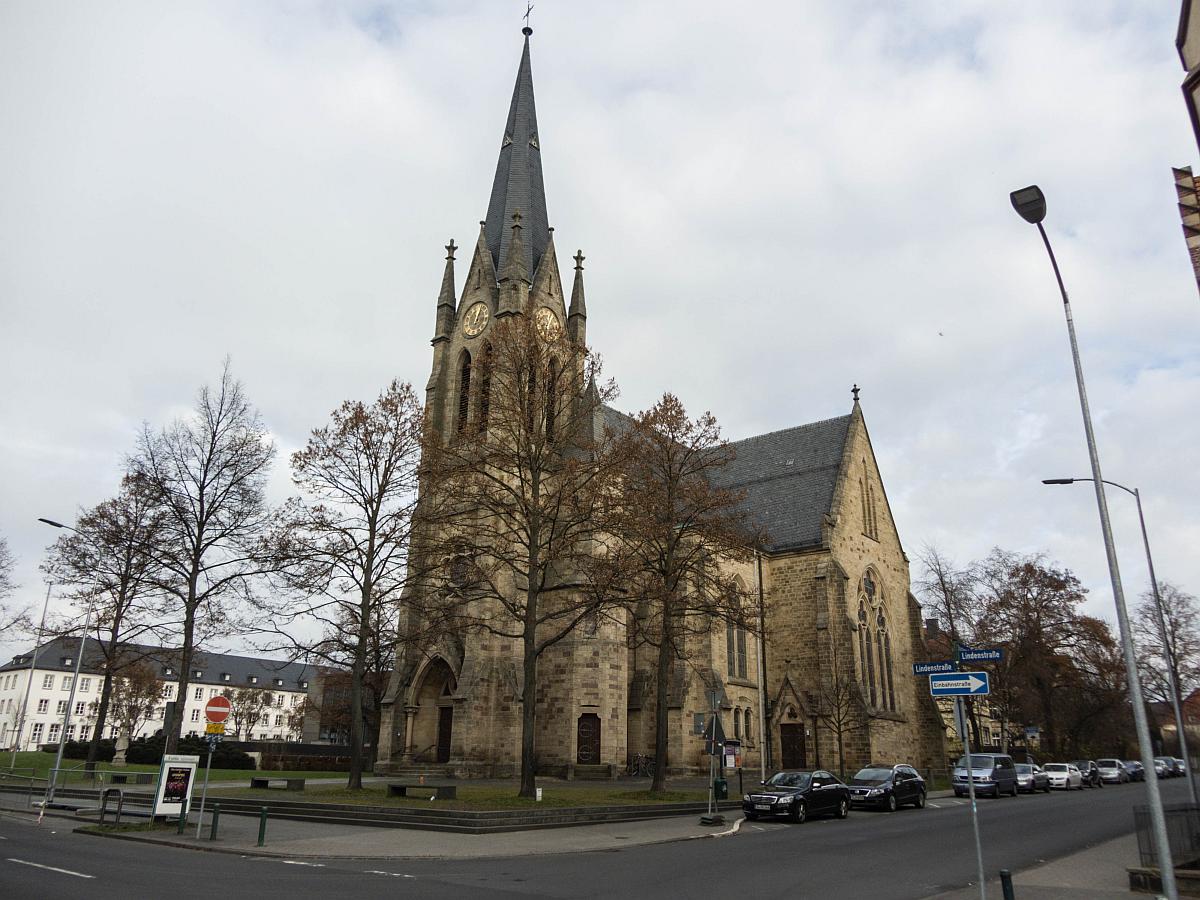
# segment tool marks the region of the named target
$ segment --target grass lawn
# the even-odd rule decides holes
[[[707,798],[706,791],[668,791],[656,796],[645,790],[632,790],[607,787],[585,788],[543,785],[543,801],[517,797],[517,787],[515,783],[510,787],[459,785],[457,800],[432,801],[427,797],[387,797],[385,785],[370,784],[357,791],[331,785],[311,787],[302,792],[290,792],[282,790],[219,789],[219,796],[253,799],[269,799],[396,808],[425,807],[454,810],[497,810],[577,807],[680,802],[704,802]]]
[[[20,776],[32,776],[45,779],[55,762],[55,754],[38,751],[17,752],[15,765],[10,769],[12,753],[0,755],[0,776],[9,773]],[[250,777],[259,774],[268,774],[272,777],[346,778],[347,772],[308,771],[259,773],[254,770],[212,768],[209,781],[227,781],[244,780],[247,784]],[[60,783],[91,782],[91,778],[84,773],[84,761],[64,758],[59,778]],[[127,773],[148,772],[157,774],[160,766],[151,764],[132,764],[115,770],[110,763],[99,762],[97,766],[97,771]],[[198,779],[203,780],[204,764],[206,757],[202,755],[200,767],[197,772]]]

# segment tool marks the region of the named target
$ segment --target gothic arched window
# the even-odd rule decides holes
[[[882,611],[877,614],[875,634],[875,651],[878,659],[879,677],[879,705],[894,710],[894,689],[890,661],[890,640],[887,634],[887,625],[885,616]]]
[[[894,691],[892,658],[890,634],[885,634],[884,641],[884,651],[888,674],[888,688],[889,708],[894,711],[897,710]]]
[[[493,350],[491,344],[487,342],[484,346],[482,353],[480,379],[478,428],[481,433],[487,430],[490,409],[490,399],[493,362]]]
[[[466,426],[469,417],[471,372],[472,362],[470,352],[464,349],[460,358],[460,373],[458,407],[458,415],[456,428],[458,432],[462,432]]]
[[[744,726],[747,743],[752,743],[754,739],[754,734],[752,726],[752,712],[750,708],[747,708],[744,713]]]
[[[861,664],[871,705],[876,705],[876,690],[874,657],[865,600],[860,600],[858,613],[859,633],[859,647]]]
[[[734,738],[740,740],[742,736],[742,725],[741,710],[735,707],[733,716],[734,730]]]
[[[727,625],[726,635],[727,663],[727,674],[731,677],[735,676],[736,670],[735,639],[735,628],[731,623]]]
[[[545,394],[545,421],[546,439],[548,443],[553,443],[555,438],[555,425],[556,413],[558,366],[557,360],[551,359],[547,369],[547,382]]]

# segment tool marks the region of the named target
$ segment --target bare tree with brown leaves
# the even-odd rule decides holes
[[[235,737],[239,740],[250,740],[253,727],[258,723],[263,713],[271,707],[271,694],[263,689],[248,687],[233,689],[224,689],[220,694],[230,701],[230,709],[229,720]]]
[[[10,635],[19,630],[27,629],[30,625],[27,610],[11,609],[7,603],[17,586],[13,580],[13,573],[17,563],[9,548],[6,539],[0,534],[0,632]]]
[[[149,720],[162,698],[162,686],[155,667],[142,660],[124,668],[114,683],[111,702],[111,717],[119,734],[132,740]]]
[[[180,618],[180,671],[177,698],[187,697],[199,631],[207,623],[220,629],[238,592],[247,593],[251,579],[267,570],[257,549],[270,519],[264,489],[276,448],[258,414],[246,398],[241,383],[234,379],[227,359],[218,386],[201,388],[194,412],[156,433],[145,426],[130,464],[131,471],[147,485],[162,516],[162,536],[156,547],[156,560],[169,574],[161,583],[168,600],[167,615]],[[175,752],[182,725],[182,716],[177,714],[167,730],[165,752]]]
[[[741,495],[717,486],[721,473],[733,458],[733,449],[721,438],[719,426],[710,412],[691,420],[678,398],[667,392],[654,406],[638,415],[622,437],[619,454],[624,463],[622,487],[614,505],[608,560],[622,573],[630,603],[634,605],[634,642],[655,648],[655,772],[651,791],[665,791],[669,741],[668,698],[672,673],[678,663],[690,658],[695,639],[724,622],[751,629],[752,596],[730,566],[752,559],[754,536],[739,506]]]
[[[270,607],[275,643],[300,657],[350,669],[349,730],[351,763],[347,787],[359,790],[365,765],[364,690],[380,682],[395,653],[399,599],[410,575],[409,552],[414,509],[416,505],[423,422],[421,405],[410,384],[393,381],[372,405],[348,400],[332,413],[330,424],[314,429],[305,448],[292,455],[293,481],[305,494],[289,502],[281,514],[272,542],[283,582],[291,591]],[[318,623],[322,631],[315,639],[305,640],[293,625],[300,620]],[[372,746],[377,745],[377,733],[370,735]]]
[[[161,624],[154,612],[154,601],[161,596],[161,584],[169,575],[155,557],[154,548],[160,540],[164,514],[148,486],[138,476],[124,476],[119,494],[80,515],[75,530],[59,538],[51,548],[44,569],[56,583],[66,586],[76,608],[91,607],[93,632],[100,659],[101,688],[85,766],[90,772],[95,766],[111,700],[114,676],[141,658],[126,645],[140,640]]]
[[[425,602],[440,605],[430,612],[450,629],[480,629],[517,640],[521,656],[521,707],[520,796],[533,798],[536,788],[535,734],[538,662],[544,652],[573,632],[578,624],[602,611],[613,599],[596,589],[587,578],[604,533],[606,502],[616,493],[619,468],[611,437],[599,427],[601,405],[615,395],[614,385],[598,386],[600,361],[561,333],[540,335],[531,316],[521,315],[500,320],[489,333],[489,348],[481,352],[478,398],[450,440],[431,434],[426,446],[423,501],[438,504],[442,520],[422,532],[421,559],[447,561],[441,572],[426,575]]]

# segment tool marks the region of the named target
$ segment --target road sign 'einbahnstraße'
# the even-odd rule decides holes
[[[991,693],[988,672],[956,672],[954,673],[933,674],[929,676],[931,695],[936,697],[943,696],[983,695]]]
[[[957,664],[951,661],[932,661],[928,662],[912,663],[913,675],[927,675],[937,673],[957,672]]]
[[[976,649],[963,647],[958,649],[957,653],[957,657],[960,662],[984,662],[1001,661],[1003,658],[1003,650],[1000,648],[980,648]]]
[[[226,721],[230,715],[231,711],[231,704],[229,699],[223,696],[217,696],[210,699],[206,705],[205,710],[205,715],[208,722],[213,723],[222,723]]]

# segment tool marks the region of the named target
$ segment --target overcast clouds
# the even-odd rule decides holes
[[[856,381],[895,517],[910,556],[929,541],[964,561],[991,549],[1045,550],[1093,588],[1089,611],[1113,618],[1094,500],[1087,486],[1043,488],[1041,477],[1089,474],[1060,300],[1036,232],[1010,210],[1008,191],[1038,181],[1049,197],[1048,225],[1072,298],[1106,478],[1142,487],[1159,576],[1200,593],[1195,448],[1200,442],[1200,302],[1180,230],[1170,166],[1192,164],[1198,155],[1179,88],[1175,3],[831,3],[542,2],[533,11],[532,57],[549,212],[562,261],[581,246],[586,256],[590,339],[621,387],[623,408],[642,409],[670,388],[694,411],[711,408],[731,439],[846,413]],[[343,398],[371,399],[394,376],[424,387],[445,241],[471,245],[484,214],[519,54],[522,3],[28,3],[0,4],[0,474],[0,530],[20,559],[21,599],[40,602],[39,560],[54,535],[36,517],[65,518],[112,495],[141,421],[161,425],[187,407],[227,354],[283,450],[274,478],[279,499],[288,491],[286,456]],[[1116,491],[1109,496],[1129,597],[1148,586],[1132,500]]]

